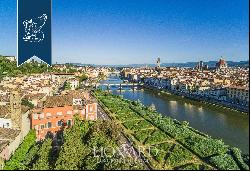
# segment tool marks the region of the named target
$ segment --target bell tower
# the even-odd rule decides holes
[[[160,58],[160,57],[157,58],[157,62],[156,65],[157,63],[157,68],[160,68],[160,63],[161,65]]]
[[[21,99],[19,93],[17,91],[13,91],[12,93],[11,91],[10,98],[10,106],[11,114],[12,128],[15,129],[21,129],[22,123],[21,106]]]

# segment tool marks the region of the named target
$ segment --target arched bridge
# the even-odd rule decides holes
[[[134,90],[134,87],[137,87],[145,85],[142,83],[104,83],[100,84],[102,83],[97,83],[96,85],[95,83],[95,88],[96,88],[100,86],[107,86],[107,90],[108,89],[112,86],[112,87],[115,86],[120,88],[118,89],[122,89],[122,87],[132,87]]]
[[[106,86],[141,86],[144,84],[142,83],[98,83],[95,85],[100,86],[101,85]]]

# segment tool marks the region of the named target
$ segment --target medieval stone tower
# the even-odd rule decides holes
[[[17,91],[13,91],[12,93],[11,91],[10,98],[10,106],[11,114],[12,128],[15,129],[21,129],[22,123],[21,106],[21,99],[19,93]]]
[[[160,68],[160,63],[161,65],[160,58],[161,57],[158,57],[157,60],[157,68]]]

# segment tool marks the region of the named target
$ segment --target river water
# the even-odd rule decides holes
[[[121,95],[125,98],[131,100],[139,100],[145,105],[150,105],[154,104],[157,111],[163,115],[171,117],[176,119],[180,121],[188,121],[190,126],[215,138],[222,139],[226,144],[240,148],[245,154],[249,154],[249,116],[240,112],[238,112],[210,105],[204,104],[183,98],[172,95],[169,95],[150,90],[138,90],[132,91],[131,88],[125,88],[121,91],[116,87],[110,87],[110,91],[114,94]],[[112,76],[106,80],[99,82],[102,83],[120,83],[123,81],[116,77]],[[107,86],[101,86],[101,89],[107,89]]]

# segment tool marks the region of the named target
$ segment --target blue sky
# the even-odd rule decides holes
[[[228,60],[239,61],[248,59],[249,54],[249,1],[247,0],[53,0],[52,22],[53,62],[74,62],[104,64],[123,64],[146,63],[155,63],[157,57],[160,56],[162,62],[183,62],[203,60],[205,61],[216,60],[223,56]],[[7,55],[16,55],[16,0],[0,0],[0,54]]]

